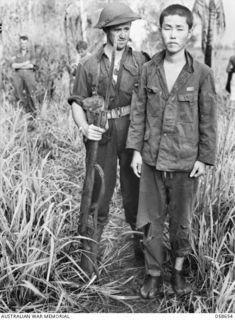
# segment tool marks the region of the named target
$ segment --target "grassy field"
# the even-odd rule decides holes
[[[164,293],[159,299],[148,301],[141,299],[138,294],[139,287],[143,280],[144,272],[143,264],[135,260],[132,245],[132,234],[124,219],[118,182],[111,206],[110,221],[105,230],[102,240],[103,255],[99,266],[100,280],[93,278],[90,282],[80,266],[81,238],[77,232],[77,225],[82,184],[84,175],[84,149],[81,136],[73,123],[69,108],[66,103],[66,96],[43,105],[40,116],[31,125],[27,115],[5,99],[1,106],[0,129],[0,262],[0,312],[154,312],[210,312],[235,312],[235,226],[235,203],[234,198],[235,190],[235,113],[226,102],[224,88],[226,75],[224,71],[230,52],[217,54],[214,68],[218,95],[218,104],[219,108],[218,123],[219,130],[217,163],[213,169],[208,169],[207,174],[201,181],[193,224],[194,233],[192,253],[185,263],[188,279],[193,288],[192,293],[186,298],[180,299],[173,295],[169,284],[170,268],[169,254],[166,255],[166,267]]]

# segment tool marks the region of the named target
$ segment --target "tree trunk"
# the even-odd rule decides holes
[[[0,104],[2,104],[3,94],[2,76],[2,72],[3,56],[3,51],[2,30],[2,21],[0,21]]]
[[[71,94],[73,78],[71,71],[71,63],[72,61],[71,50],[69,38],[69,33],[70,27],[68,11],[68,6],[65,11],[64,20],[64,24],[65,40],[66,44],[67,58],[68,63],[67,66],[69,68],[67,68],[69,75],[69,88],[70,94]]]
[[[210,67],[212,66],[212,62],[213,46],[214,33],[214,29],[216,14],[216,9],[215,5],[214,0],[210,0],[209,7],[209,20],[208,25],[207,38],[205,52],[205,57],[204,62]]]
[[[33,21],[32,17],[33,9],[32,0],[28,0],[28,7],[27,5],[28,13],[28,19],[30,28],[32,27],[32,23]]]
[[[86,33],[87,23],[87,16],[85,8],[84,10],[84,5],[83,0],[80,0],[80,10],[81,24],[81,28],[82,40],[86,41],[87,39]]]
[[[64,30],[65,34],[66,48],[68,60],[68,63],[71,64],[71,53],[69,39],[69,18],[67,9],[66,8],[64,19]]]

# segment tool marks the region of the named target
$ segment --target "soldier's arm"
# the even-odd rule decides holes
[[[29,60],[21,63],[13,62],[12,64],[12,68],[15,69],[33,69],[33,65]]]
[[[22,69],[33,69],[34,67],[34,63],[32,63],[32,62],[28,60],[29,61],[24,62]]]
[[[33,69],[35,64],[35,58],[33,54],[31,53],[30,52],[30,56],[28,60],[23,62],[16,62],[16,57],[13,57],[12,60],[12,68],[15,69]]]
[[[87,139],[92,140],[98,141],[101,140],[102,136],[102,135],[105,131],[105,130],[99,127],[93,125],[89,125],[86,118],[86,115],[83,109],[80,105],[75,102],[73,102],[72,105],[72,115],[75,122],[79,129],[82,133]]]
[[[75,122],[79,129],[86,138],[90,140],[101,140],[103,134],[105,130],[96,126],[88,124],[86,114],[81,105],[82,104],[82,100],[90,96],[89,84],[86,71],[83,66],[79,63],[76,74],[72,97],[69,98],[69,102],[72,106],[72,115]]]

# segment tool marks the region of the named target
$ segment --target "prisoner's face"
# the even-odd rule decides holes
[[[161,29],[161,33],[163,42],[168,52],[173,54],[178,52],[185,48],[186,45],[191,36],[192,32],[187,23],[186,17],[177,15],[171,15],[164,17],[164,18]]]

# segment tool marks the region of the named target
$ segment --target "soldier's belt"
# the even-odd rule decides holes
[[[107,111],[107,119],[114,119],[122,117],[127,115],[130,114],[130,105],[125,106],[112,109]]]

